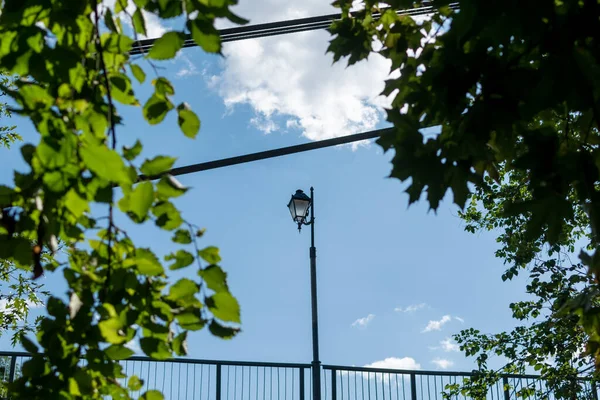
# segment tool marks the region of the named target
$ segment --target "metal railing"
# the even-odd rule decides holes
[[[128,378],[135,375],[145,382],[140,391],[130,392],[130,396],[135,399],[139,398],[145,391],[153,389],[160,390],[167,400],[299,400],[312,399],[311,392],[312,382],[310,364],[294,363],[278,363],[208,360],[186,359],[174,359],[162,361],[153,360],[147,357],[132,357],[121,362],[124,374],[128,377],[121,380],[121,384],[126,388]],[[30,357],[29,353],[0,352],[0,398],[8,398],[6,384],[19,377],[21,367]]]
[[[449,385],[460,385],[467,379],[474,377],[475,373],[459,372],[406,370],[398,370],[383,368],[371,368],[324,365],[325,376],[324,383],[324,400],[442,400]],[[521,399],[519,393],[522,389],[529,388],[533,389],[540,393],[547,393],[543,398],[532,394],[531,399],[555,400],[554,394],[547,388],[544,380],[534,375],[501,375],[500,380],[487,387],[486,399],[495,400],[506,400]],[[598,400],[598,390],[594,384],[586,380],[580,380],[582,393],[588,393],[592,399]],[[469,399],[462,395],[452,395],[451,399]]]
[[[130,392],[131,398],[138,399],[146,390],[159,389],[165,396],[165,400],[312,400],[312,382],[311,365],[307,363],[277,363],[182,359],[159,361],[144,357],[134,357],[120,362],[127,377],[135,375],[145,382],[141,391]],[[472,378],[474,373],[458,372],[403,370],[325,365],[321,368],[321,391],[323,400],[442,400],[448,385],[462,384],[464,379]],[[519,389],[534,388],[540,391],[546,391],[545,383],[538,375],[503,375],[499,381],[488,387],[487,400],[517,400]],[[9,397],[6,384],[20,377],[23,364],[31,357],[28,353],[0,352],[0,398],[5,399]],[[598,399],[598,390],[591,382],[582,380],[580,384],[584,390],[591,394],[591,398]],[[554,395],[550,392],[547,396],[531,398],[555,399]],[[462,396],[452,396],[452,399],[468,399]],[[122,383],[126,388],[128,378],[123,378]]]

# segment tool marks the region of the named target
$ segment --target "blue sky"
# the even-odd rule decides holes
[[[179,177],[181,182],[192,189],[176,202],[187,219],[208,230],[201,243],[220,247],[232,291],[242,306],[243,333],[231,341],[215,340],[206,331],[191,335],[188,344],[190,358],[309,362],[311,358],[310,290],[308,249],[310,238],[308,230],[299,234],[285,206],[294,190],[315,188],[317,220],[316,233],[321,361],[328,364],[363,365],[373,364],[407,368],[467,370],[473,367],[446,339],[463,328],[475,327],[487,333],[512,327],[508,304],[523,297],[523,281],[502,283],[502,262],[494,258],[495,236],[488,233],[474,235],[464,232],[455,207],[446,199],[436,214],[423,203],[408,208],[402,183],[388,178],[391,154],[384,154],[376,144],[353,147],[347,145]],[[331,67],[331,57],[324,54],[328,34],[320,32],[243,42],[225,48],[226,59],[204,55],[197,49],[185,49],[175,62],[164,63],[161,73],[174,81],[177,101],[187,101],[202,119],[202,131],[194,142],[182,136],[172,114],[161,126],[149,127],[143,120],[140,109],[122,109],[126,124],[118,129],[119,145],[131,144],[138,137],[144,145],[144,157],[160,154],[177,155],[179,166],[337,136],[385,126],[376,82],[383,79],[380,59],[345,70],[342,66]],[[261,10],[272,9],[271,20],[330,12],[313,0],[297,4],[271,0],[258,7],[240,6],[240,13],[260,23]],[[173,249],[169,236],[149,226],[135,226],[124,219],[120,220],[138,243],[165,255]],[[11,183],[13,167],[25,168],[16,149],[0,151],[0,183]],[[16,117],[14,121],[27,142],[38,142],[30,123]],[[64,295],[61,272],[42,278],[50,290]],[[10,349],[7,335],[0,338],[0,349]],[[137,89],[140,98],[147,98],[149,88]]]

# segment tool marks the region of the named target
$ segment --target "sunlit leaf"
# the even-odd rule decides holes
[[[129,161],[133,160],[141,153],[142,149],[142,145],[140,141],[136,139],[136,141],[132,147],[128,147],[124,146],[123,149],[124,158]]]
[[[140,400],[164,400],[164,396],[157,390],[150,390],[146,392],[140,397]]]
[[[184,244],[188,244],[192,243],[192,239],[189,230],[185,229],[180,229],[175,232],[175,233],[172,239],[173,242],[176,243]]]
[[[162,156],[157,156],[152,159],[144,161],[140,169],[142,173],[148,176],[156,176],[162,173],[166,172],[171,169],[177,158],[172,157]]]
[[[196,114],[192,111],[187,104],[183,103],[177,107],[178,115],[178,122],[181,129],[185,136],[191,138],[195,138],[198,133],[200,129],[200,121]]]
[[[148,356],[154,359],[159,360],[165,360],[171,358],[172,354],[168,347],[164,341],[156,338],[149,337],[145,337],[140,339],[140,346],[143,352]]]
[[[221,42],[219,34],[212,24],[200,19],[188,20],[188,28],[195,43],[208,53],[218,53],[221,49]]]
[[[143,113],[146,120],[151,124],[157,124],[163,121],[169,111],[173,109],[174,107],[170,100],[163,98],[154,94],[150,98],[144,105],[143,109]]]
[[[177,356],[186,356],[188,352],[187,349],[187,331],[181,333],[174,338],[172,344],[173,350]]]
[[[165,261],[174,261],[169,267],[170,270],[175,270],[187,267],[193,263],[195,259],[192,254],[184,250],[179,250],[175,253],[169,255],[165,257]]]
[[[229,291],[227,284],[227,275],[219,266],[215,265],[211,265],[204,269],[199,271],[198,274],[204,281],[207,284],[208,288],[218,293],[222,291]]]
[[[169,298],[175,301],[186,297],[195,295],[199,290],[198,284],[186,278],[182,278],[171,286],[169,290]]]
[[[166,33],[156,40],[148,53],[148,57],[152,59],[161,60],[169,59],[174,58],[177,53],[181,48],[184,44],[185,36],[182,32],[171,31]]]
[[[136,64],[130,64],[131,69],[134,76],[140,83],[144,83],[146,78],[146,74],[140,66]]]
[[[134,391],[140,391],[143,386],[144,381],[134,375],[135,376],[130,377],[127,385],[129,390]]]
[[[218,247],[210,246],[198,251],[198,256],[200,257],[210,264],[218,264],[221,260]]]
[[[229,292],[225,291],[220,291],[209,298],[212,299],[213,305],[209,307],[214,316],[219,319],[223,321],[229,322],[240,323],[240,309],[239,305],[237,301]]]
[[[134,351],[122,345],[112,345],[104,350],[108,357],[114,360],[122,360],[126,359],[130,357],[134,354]]]

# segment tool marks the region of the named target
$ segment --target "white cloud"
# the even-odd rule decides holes
[[[439,320],[430,320],[428,324],[422,332],[425,333],[425,332],[436,331],[440,331],[442,327],[452,319],[450,315],[445,315]]]
[[[176,61],[182,61],[184,65],[180,68],[176,74],[176,78],[184,78],[192,76],[201,75],[202,71],[198,70],[198,69],[187,56],[180,52],[177,56]]]
[[[417,370],[421,369],[421,365],[415,361],[415,359],[408,357],[401,358],[393,357],[389,357],[382,360],[376,361],[370,364],[364,365],[364,367],[369,368],[395,369],[408,370]]]
[[[332,66],[332,55],[325,54],[330,36],[326,31],[313,31],[260,39],[247,40],[224,44],[225,59],[221,73],[209,79],[215,89],[222,97],[226,106],[232,108],[238,105],[249,105],[262,123],[255,126],[266,132],[277,129],[280,124],[297,128],[309,140],[318,140],[346,135],[375,128],[382,118],[382,107],[387,101],[378,94],[383,90],[384,82],[389,73],[390,62],[375,53],[367,60],[347,69],[343,61]],[[262,15],[269,15],[269,20],[281,20],[335,12],[329,4],[320,0],[309,0],[291,5],[286,0],[268,0],[257,3],[244,2],[235,10],[241,15],[250,19],[251,23],[264,22],[253,18]]]
[[[450,338],[446,338],[440,342],[441,349],[446,352],[456,352],[460,350],[459,345],[456,343]]]
[[[375,314],[369,314],[368,316],[361,318],[360,318],[353,322],[351,326],[354,327],[362,328],[366,328],[369,323],[375,318]]]
[[[455,319],[456,320],[462,323],[466,322],[465,321],[463,318],[459,317],[454,317]]]
[[[395,308],[394,311],[399,312],[409,313],[413,313],[417,311],[426,307],[428,305],[425,303],[419,303],[421,304],[416,304],[410,305],[405,308],[399,307]]]
[[[436,365],[438,368],[443,369],[447,369],[455,364],[453,363],[455,362],[445,359],[435,358],[437,359],[432,360],[432,363]]]

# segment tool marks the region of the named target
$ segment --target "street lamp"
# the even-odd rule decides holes
[[[298,226],[299,233],[303,225],[310,225],[311,229],[310,263],[311,283],[312,332],[313,352],[312,370],[313,394],[313,400],[321,400],[321,394],[319,350],[318,333],[317,291],[316,276],[316,250],[314,242],[314,224],[315,220],[314,205],[314,190],[311,186],[310,191],[311,194],[309,198],[302,190],[298,190],[292,195],[288,205],[293,220]],[[310,222],[308,220],[310,210]]]

